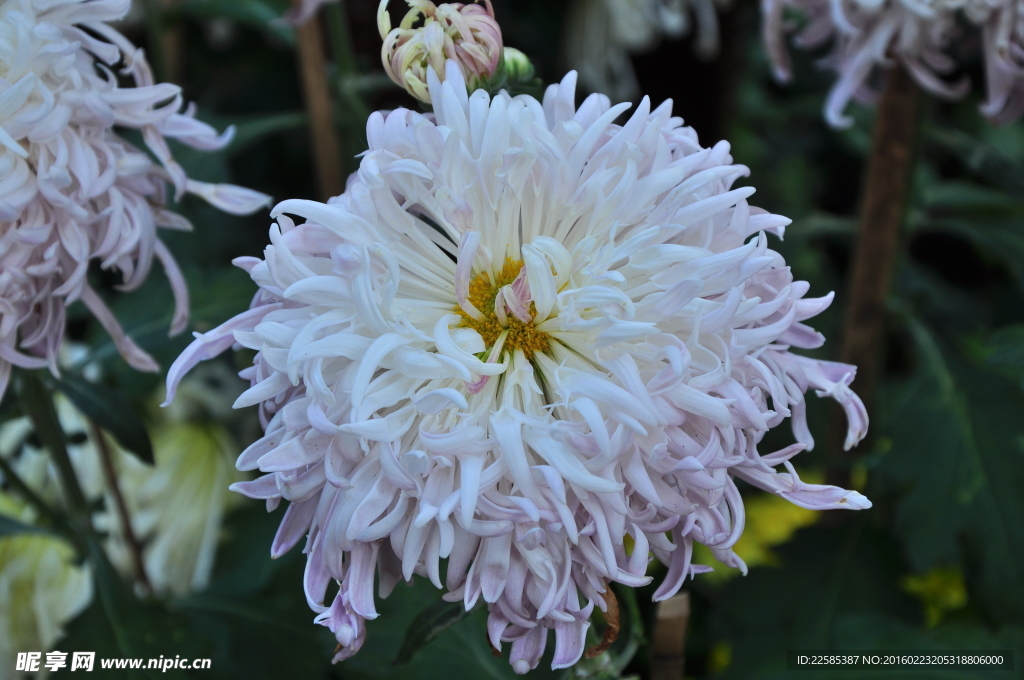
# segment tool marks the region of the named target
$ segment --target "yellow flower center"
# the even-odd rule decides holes
[[[506,258],[502,268],[493,284],[487,272],[477,273],[470,282],[468,298],[475,308],[483,314],[484,320],[474,319],[457,305],[453,310],[463,318],[459,326],[475,329],[481,336],[487,348],[492,348],[502,333],[509,332],[502,349],[512,351],[518,349],[522,350],[527,359],[531,359],[535,352],[546,352],[549,348],[549,336],[545,333],[537,330],[533,321],[524,322],[511,314],[507,315],[507,327],[502,326],[495,311],[495,298],[501,288],[512,283],[517,277],[523,266],[523,261]],[[535,308],[532,302],[530,306],[531,313],[535,313]]]

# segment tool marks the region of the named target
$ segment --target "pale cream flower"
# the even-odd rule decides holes
[[[13,677],[18,652],[44,652],[52,649],[63,634],[64,626],[88,606],[92,598],[92,579],[88,566],[75,564],[74,550],[66,540],[49,534],[26,534],[0,536],[0,666],[4,677]],[[26,523],[32,521],[32,512],[8,494],[0,491],[0,514]]]
[[[135,535],[144,544],[143,559],[149,580],[158,594],[180,595],[201,590],[208,582],[224,516],[239,503],[239,496],[228,492],[228,486],[242,478],[231,463],[238,450],[222,426],[169,421],[156,428],[153,439],[155,463],[152,467],[119,447],[111,435],[105,437],[118,473],[119,487],[127,503]],[[113,563],[129,579],[134,577],[134,567],[124,535],[122,523],[105,478],[91,423],[64,397],[57,394],[56,405],[63,431],[69,436],[68,452],[86,497],[90,502],[102,502],[102,509],[93,514],[93,524],[108,537],[104,545]],[[27,418],[17,418],[0,427],[0,454],[45,501],[59,506],[64,502],[58,477],[48,452],[31,444],[32,425]],[[195,390],[186,384],[186,392]]]
[[[153,438],[155,466],[147,466],[129,454],[121,452],[119,456],[119,481],[132,518],[133,529],[144,546],[143,555],[147,576],[157,593],[179,595],[200,591],[208,584],[213,567],[224,515],[241,500],[227,488],[242,477],[234,468],[232,460],[237,451],[228,435],[220,426],[185,423],[168,423],[156,430]],[[111,557],[124,573],[130,574],[132,567],[117,516],[109,512],[103,523],[114,537],[109,547]]]

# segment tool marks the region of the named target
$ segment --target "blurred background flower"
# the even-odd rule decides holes
[[[137,540],[142,541],[145,572],[155,592],[180,596],[200,591],[208,584],[221,534],[221,526],[225,513],[238,504],[238,499],[227,488],[241,477],[232,464],[236,451],[228,433],[218,425],[181,422],[169,422],[155,428],[153,436],[155,464],[149,467],[130,454],[121,453],[118,457],[119,479]],[[108,547],[112,561],[127,575],[132,575],[132,557],[120,523],[114,512],[109,512],[96,520],[97,526],[110,532],[111,541]]]
[[[694,51],[702,60],[717,57],[720,42],[717,10],[727,5],[728,0],[572,0],[567,13],[564,47],[567,65],[579,73],[580,86],[586,91],[606,94],[614,101],[635,101],[641,93],[631,59],[632,55],[652,51],[663,39],[677,39],[685,36],[695,29]]]
[[[182,384],[182,398],[174,410],[154,410],[153,435],[154,463],[145,463],[98,429],[63,395],[56,397],[57,414],[68,441],[68,452],[87,500],[95,507],[92,518],[111,562],[145,594],[184,596],[202,590],[210,579],[225,513],[238,505],[238,497],[227,488],[242,477],[232,464],[238,451],[227,428],[209,419],[225,398],[229,405],[240,391],[240,381],[229,373],[224,383],[216,383],[217,366],[211,364]],[[59,589],[51,602],[49,594],[33,596],[39,630],[46,630],[45,646],[24,646],[36,638],[14,637],[22,649],[48,649],[58,637],[60,625],[81,611],[90,601],[92,590],[87,566],[75,567],[74,546],[52,534],[15,535],[1,539],[0,579],[25,579],[36,560],[41,565],[39,579],[67,580],[66,588],[76,588],[74,598]],[[60,480],[49,455],[40,445],[27,416],[0,424],[0,455],[22,482],[44,501],[59,508],[63,503]],[[31,507],[3,494],[0,512],[26,524],[29,531],[45,520]],[[116,491],[104,474],[105,456],[109,456],[117,479]],[[12,600],[11,616],[28,617],[23,603]],[[131,522],[131,535],[126,534],[121,502]],[[83,348],[74,346],[66,355],[80,356]],[[24,597],[26,589],[21,583],[12,592]],[[20,551],[28,551],[23,559],[14,559]],[[51,581],[40,581],[40,589]]]
[[[848,127],[854,122],[845,112],[852,98],[869,104],[879,95],[879,74],[895,63],[908,71],[922,88],[943,99],[960,99],[967,94],[971,80],[962,74],[961,61],[980,57],[984,64],[984,77],[987,100],[980,110],[996,123],[1014,120],[1024,111],[1024,13],[1018,0],[952,2],[942,1],[924,3],[904,0],[886,0],[882,2],[806,0],[768,0],[762,4],[764,16],[763,34],[776,77],[780,82],[790,81],[792,73],[786,45],[789,33],[795,34],[793,41],[801,49],[829,48],[822,64],[839,75],[825,106],[825,116],[831,126]]]
[[[175,294],[175,311],[170,333],[182,332],[189,321],[188,291],[181,270],[165,244],[156,235],[157,227],[189,231],[189,220],[167,210],[167,185],[173,187],[175,201],[192,192],[229,213],[250,214],[269,202],[267,195],[237,186],[200,182],[189,178],[171,154],[168,138],[202,151],[220,149],[231,141],[232,129],[220,136],[212,127],[195,119],[195,107],[179,112],[183,105],[179,86],[156,82],[144,54],[107,23],[127,14],[130,0],[103,2],[68,2],[53,6],[24,0],[11,0],[0,6],[0,59],[5,86],[0,111],[0,170],[4,178],[0,188],[0,397],[5,392],[12,367],[57,369],[57,355],[65,334],[66,305],[81,300],[109,334],[122,357],[137,370],[155,372],[158,364],[127,335],[101,296],[88,284],[87,275],[91,261],[122,275],[121,290],[131,291],[142,285],[155,258],[162,263]],[[157,161],[115,132],[115,128],[141,131],[141,141]]]
[[[18,652],[34,651],[43,652],[50,650],[63,635],[65,625],[88,606],[93,596],[92,580],[89,567],[77,563],[73,546],[60,537],[46,533],[34,533],[29,526],[25,531],[6,533],[0,537],[0,664],[6,677],[13,677]],[[0,522],[6,518],[25,523],[32,522],[32,511],[10,494],[0,492]]]

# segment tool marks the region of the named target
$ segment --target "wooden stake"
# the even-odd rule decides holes
[[[340,194],[344,191],[344,178],[341,167],[338,139],[333,120],[333,104],[331,98],[321,26],[319,15],[315,15],[296,29],[297,51],[307,113],[309,120],[310,141],[319,193],[321,201]]]
[[[688,592],[682,592],[658,604],[656,612],[656,618],[651,636],[650,653],[650,680],[682,680],[684,673],[685,649],[686,633],[690,616],[690,602]]]
[[[870,417],[876,416],[873,410],[876,385],[884,363],[886,304],[894,271],[911,182],[921,94],[917,85],[903,67],[896,65],[889,70],[886,84],[877,111],[871,152],[867,167],[860,224],[850,269],[840,360],[858,367],[854,389],[864,402]],[[840,414],[833,422],[831,441],[835,452],[841,451],[846,425]]]
[[[163,43],[165,74],[166,82],[183,85],[185,73],[185,59],[186,53],[184,37],[184,28],[180,20],[163,28]],[[171,9],[176,4],[177,0],[163,0],[160,4],[165,11]]]

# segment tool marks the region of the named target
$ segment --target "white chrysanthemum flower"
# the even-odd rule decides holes
[[[834,127],[848,127],[854,121],[843,113],[853,97],[870,102],[878,96],[876,72],[897,62],[911,74],[920,86],[939,97],[958,100],[971,89],[967,77],[952,81],[946,79],[958,67],[948,48],[967,39],[963,29],[971,25],[980,28],[988,98],[981,111],[996,122],[1009,122],[1024,112],[1024,4],[1019,0],[789,0],[764,0],[762,32],[777,81],[786,82],[791,78],[791,67],[784,40],[799,25],[786,17],[787,10],[796,10],[806,21],[793,40],[798,47],[811,49],[831,44],[830,52],[824,63],[840,75],[825,104],[825,119]]]
[[[86,608],[92,599],[92,581],[88,566],[75,564],[74,550],[67,541],[49,534],[15,534],[0,537],[0,667],[4,668],[5,677],[15,669],[18,652],[50,650],[63,634],[63,626]],[[31,512],[7,494],[0,492],[0,514],[24,522],[30,521]]]
[[[360,649],[365,619],[377,616],[372,585],[378,572],[382,598],[401,580],[421,574],[470,608],[482,598],[490,608],[488,633],[494,647],[511,640],[511,662],[518,673],[538,665],[550,629],[555,629],[554,667],[567,667],[580,659],[592,607],[604,608],[608,582],[645,585],[650,552],[669,569],[654,598],[667,599],[693,574],[709,569],[691,563],[693,542],[705,543],[724,564],[745,568],[732,549],[744,529],[743,507],[734,476],[811,509],[870,507],[860,493],[801,482],[789,459],[813,445],[805,420],[804,392],[811,388],[842,403],[851,421],[847,447],[863,437],[867,423],[862,403],[849,389],[856,368],[794,355],[789,348],[818,348],[825,339],[802,322],[824,310],[833,298],[804,299],[809,284],[794,280],[782,257],[768,248],[767,232],[779,234],[789,220],[748,206],[753,188],[730,188],[748,169],[732,163],[727,142],[703,149],[667,103],[652,111],[646,98],[624,126],[612,124],[629,106],[595,94],[575,108],[575,73],[548,89],[543,100],[466,91],[457,65],[450,61],[444,83],[431,73],[432,116],[403,109],[370,116],[367,131],[369,147],[345,194],[326,204],[289,200],[277,206],[265,259],[238,259],[260,288],[251,309],[197,339],[169,369],[168,396],[188,368],[237,344],[259,352],[244,376],[253,382],[235,406],[258,405],[267,434],[241,454],[236,467],[266,474],[234,488],[275,508],[282,498],[290,502],[271,551],[276,557],[307,537],[306,594],[319,622],[335,631],[343,659]],[[756,447],[766,432],[789,417],[798,443],[762,457]],[[331,578],[342,584],[333,604],[322,601]],[[297,226],[285,213],[307,218]]]
[[[65,305],[80,299],[112,336],[122,356],[138,370],[156,371],[156,363],[126,335],[113,315],[85,279],[91,260],[122,272],[125,290],[135,289],[143,283],[155,257],[165,267],[177,301],[172,333],[187,325],[188,305],[184,279],[169,251],[156,236],[156,227],[190,229],[186,219],[165,209],[167,184],[173,185],[177,199],[190,192],[233,214],[249,214],[269,202],[268,196],[239,187],[192,181],[173,159],[166,138],[203,150],[219,149],[230,141],[232,130],[220,136],[209,126],[196,120],[193,108],[178,114],[182,101],[178,86],[155,83],[143,53],[106,23],[126,14],[130,0],[5,0],[0,6],[0,396],[4,391],[13,365],[29,368],[54,367],[64,330]],[[115,128],[137,128],[159,164],[116,134]],[[133,88],[118,84],[120,76],[133,80]]]
[[[631,55],[654,49],[664,38],[675,39],[687,35],[692,28],[692,20],[696,23],[694,50],[699,57],[708,59],[717,55],[719,47],[718,9],[727,5],[729,0],[575,0],[568,9],[565,42],[566,59],[569,67],[578,71],[580,85],[589,91],[605,93],[614,100],[634,100],[641,93],[632,64]]]

